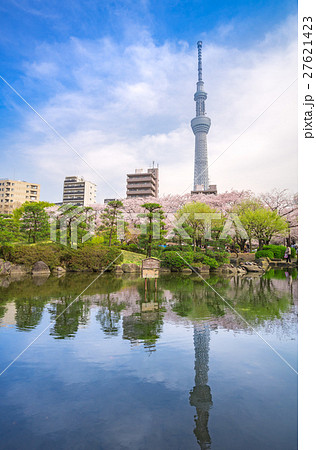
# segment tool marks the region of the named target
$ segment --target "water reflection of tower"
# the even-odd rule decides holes
[[[209,410],[213,403],[210,387],[208,385],[208,374],[210,331],[208,324],[194,324],[194,338],[195,360],[195,386],[190,392],[190,404],[196,408],[195,425],[194,433],[201,449],[211,449],[211,440],[208,429]]]

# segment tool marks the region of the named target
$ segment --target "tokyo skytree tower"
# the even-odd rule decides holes
[[[198,55],[198,75],[197,90],[194,96],[194,100],[196,103],[196,117],[191,120],[191,125],[195,138],[195,153],[194,176],[194,191],[207,191],[209,186],[208,171],[207,139],[207,134],[211,125],[211,120],[206,116],[205,107],[205,101],[207,98],[207,94],[204,90],[204,83],[202,80],[202,41],[197,41]]]

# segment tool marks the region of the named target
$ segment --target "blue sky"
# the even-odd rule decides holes
[[[193,175],[194,137],[190,128],[190,121],[195,112],[193,98],[196,80],[196,40],[203,40],[203,65],[205,88],[208,93],[207,111],[213,122],[208,138],[210,164],[237,138],[236,142],[211,168],[211,182],[217,184],[220,191],[246,188],[259,192],[277,187],[296,190],[296,77],[297,5],[295,1],[138,1],[70,1],[8,0],[0,5],[0,47],[2,64],[0,74],[53,126],[58,130],[89,163],[89,168],[0,80],[1,166],[0,177],[13,177],[42,183],[42,200],[61,201],[62,182],[65,175],[81,174],[97,183],[99,202],[105,197],[124,196],[126,173],[137,167],[147,168],[153,159],[160,163],[161,178],[160,193],[180,193],[190,191]],[[113,190],[90,167],[100,171]],[[254,122],[250,129],[242,134]]]

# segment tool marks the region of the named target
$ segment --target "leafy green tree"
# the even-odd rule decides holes
[[[9,243],[18,240],[19,236],[19,225],[14,220],[12,216],[6,215],[0,215],[0,243],[3,244]]]
[[[33,203],[29,202],[29,203],[23,205],[24,210],[21,217],[20,222],[21,224],[20,229],[22,233],[26,238],[29,243],[34,243],[38,241],[44,240],[49,238],[49,217],[45,210],[44,202],[39,202]]]
[[[217,238],[223,226],[223,219],[214,217],[218,212],[204,203],[198,202],[192,202],[184,205],[176,214],[176,218],[180,220],[182,215],[187,215],[182,225],[182,227],[192,240],[195,252],[197,246],[201,246],[205,243],[205,239],[212,239],[212,229],[215,234],[214,238]]]
[[[233,213],[237,214],[240,220],[248,210],[255,211],[259,209],[263,208],[262,203],[258,200],[254,198],[251,198],[243,201],[233,208]],[[235,235],[233,241],[233,246],[235,246],[243,251],[247,241],[244,237],[240,235],[237,228],[235,226]],[[247,221],[243,222],[242,223],[248,235],[250,247],[250,251],[252,251],[252,230]]]
[[[65,205],[62,205],[58,210],[55,215],[54,219],[56,222],[56,236],[57,242],[61,242],[64,246],[70,244],[73,248],[77,248],[78,243],[83,243],[83,238],[86,234],[90,224],[94,219],[92,214],[93,208],[89,207],[79,207],[75,205],[66,205],[68,206],[65,210]],[[76,235],[76,239],[73,237],[72,232],[75,224]]]
[[[30,202],[26,201],[28,202],[23,203],[20,207],[15,209],[12,214],[13,220],[18,224],[22,217],[26,207],[30,205],[34,205],[35,204],[34,202]],[[54,206],[54,204],[44,201],[40,201],[35,203],[38,205],[40,205],[43,209],[52,206]]]
[[[161,205],[157,203],[146,203],[141,205],[147,212],[140,216],[147,217],[148,221],[148,225],[146,231],[146,235],[140,235],[140,241],[142,240],[144,241],[144,245],[147,251],[147,256],[151,258],[153,242],[153,238],[155,238],[155,245],[160,244],[164,242],[163,235],[166,234],[166,230],[164,229],[165,223],[163,222],[164,216]]]
[[[252,237],[258,240],[259,244],[259,250],[261,250],[264,244],[268,245],[272,237],[278,235],[286,235],[288,231],[288,224],[285,219],[284,219],[278,215],[277,211],[272,211],[267,209],[263,207],[259,207],[255,208],[247,208],[240,213],[239,217],[243,225],[247,232],[249,237]]]
[[[108,239],[108,245],[111,246],[112,242],[112,238],[115,234],[117,222],[118,218],[120,217],[122,213],[123,203],[118,200],[112,200],[114,201],[109,201],[107,206],[104,211],[104,212],[101,216],[102,225],[99,228],[100,231],[104,231],[106,236]]]

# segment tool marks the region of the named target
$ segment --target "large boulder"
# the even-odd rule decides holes
[[[121,266],[119,265],[115,266],[113,269],[113,273],[118,274],[123,274],[124,272]]]
[[[30,272],[30,268],[24,265],[20,265],[12,264],[11,262],[0,259],[0,275],[4,275],[5,276],[9,275],[12,276],[17,277],[25,275]]]
[[[243,275],[247,273],[246,269],[245,269],[242,267],[237,267],[237,274],[239,275]]]
[[[12,264],[9,262],[2,259],[0,259],[0,275],[8,275],[10,274],[11,266]]]
[[[37,275],[35,276],[42,275],[48,275],[50,274],[50,270],[46,263],[43,262],[43,261],[39,261],[35,263],[32,269],[32,275]]]
[[[237,268],[232,264],[228,264],[228,263],[220,266],[216,271],[220,272],[224,274],[230,274],[234,275],[237,274]]]
[[[264,269],[266,272],[270,266],[271,261],[270,258],[266,257],[261,257],[263,258],[260,258],[256,261],[258,265]]]
[[[10,276],[17,276],[26,275],[28,272],[29,274],[29,268],[23,265],[17,265],[11,264],[10,269]]]
[[[209,273],[210,269],[211,268],[207,265],[200,265],[202,266],[192,264],[192,268],[194,272],[199,273]]]
[[[256,273],[260,272],[260,273],[264,272],[264,270],[262,266],[261,268],[258,264],[251,262],[246,262],[243,264],[241,264],[241,268],[242,267],[248,272],[252,272]]]
[[[121,265],[121,269],[122,269],[124,273],[133,273],[140,272],[141,268],[141,267],[136,264],[132,263],[126,263]]]
[[[59,277],[65,275],[66,271],[66,269],[65,268],[61,266],[58,266],[52,269],[52,274],[55,276]]]
[[[188,267],[185,267],[181,269],[181,273],[186,274],[192,274],[192,270]]]

